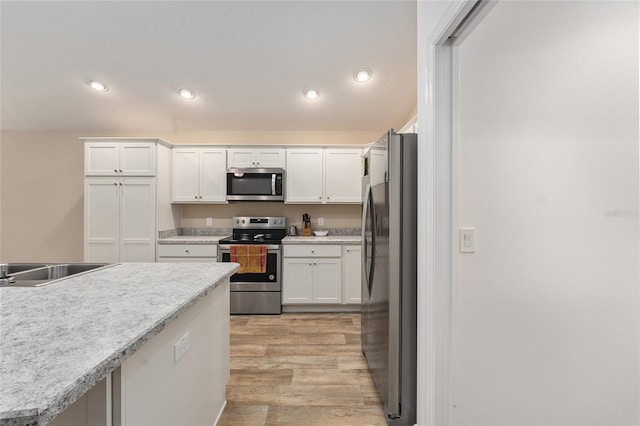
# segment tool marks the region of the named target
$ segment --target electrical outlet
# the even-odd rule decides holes
[[[318,217],[318,226],[322,227],[323,225],[324,227],[324,218],[322,217]]]
[[[206,226],[211,226],[213,225],[213,221],[211,217],[207,217],[206,220]]]
[[[175,343],[174,348],[174,364],[177,364],[182,357],[186,354],[190,347],[190,334],[191,333],[187,332]]]

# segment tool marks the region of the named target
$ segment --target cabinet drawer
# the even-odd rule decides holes
[[[217,245],[189,244],[163,244],[158,246],[158,257],[182,257],[186,258],[195,257],[217,257]]]
[[[283,245],[283,257],[341,257],[342,253],[340,245]]]

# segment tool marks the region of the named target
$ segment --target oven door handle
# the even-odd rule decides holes
[[[280,251],[281,251],[281,246],[279,245],[266,245],[267,251],[271,252]],[[229,253],[230,249],[229,248],[223,245],[219,247],[219,251],[222,253]],[[243,244],[238,244],[241,245]]]

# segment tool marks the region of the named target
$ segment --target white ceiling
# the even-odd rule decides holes
[[[43,1],[34,2],[2,0],[0,4],[1,80],[0,127],[4,130],[194,130],[377,130],[397,126],[408,118],[416,102],[416,2],[412,1]],[[361,66],[373,70],[373,78],[366,84],[354,82],[353,73]],[[86,84],[93,78],[109,85],[109,92],[99,94]],[[197,96],[192,101],[179,98],[176,91],[180,86],[196,90]],[[321,96],[313,102],[304,98],[301,92],[310,87],[319,89]]]

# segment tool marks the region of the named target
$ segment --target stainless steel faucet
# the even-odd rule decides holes
[[[12,277],[8,276],[8,264],[6,263],[0,263],[0,286],[3,285],[9,284],[15,282],[15,281]]]

